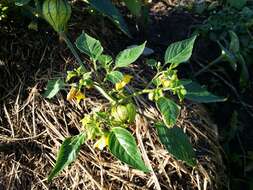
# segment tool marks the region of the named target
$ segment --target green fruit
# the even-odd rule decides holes
[[[56,32],[61,33],[65,31],[67,23],[70,18],[71,14],[71,7],[68,2],[67,0],[45,0],[43,4],[42,11],[43,16],[46,21],[53,27]]]
[[[116,121],[124,123],[133,123],[135,119],[136,113],[136,106],[132,103],[127,103],[129,104],[126,104],[122,105],[124,104],[113,106],[115,107],[112,107],[111,113],[115,120]]]

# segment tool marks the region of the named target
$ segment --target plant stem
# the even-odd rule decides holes
[[[222,53],[220,56],[207,65],[200,70],[196,73],[195,72],[194,77],[196,77],[202,73],[210,68],[210,67],[219,62],[224,58],[224,56]]]
[[[94,86],[96,89],[97,90],[108,100],[112,103],[117,101],[113,99],[102,87],[97,84],[94,84]]]
[[[71,41],[70,41],[65,33],[61,33],[59,34],[61,38],[62,37],[65,42],[66,43],[68,47],[71,51],[74,56],[79,64],[81,66],[85,69],[86,69],[78,54],[73,46]]]
[[[79,64],[81,66],[86,70],[85,66],[84,65],[76,51],[71,42],[68,38],[65,33],[60,33],[59,35],[61,36],[66,43],[68,47],[71,51],[74,56]],[[94,84],[94,87],[108,100],[112,103],[112,102],[116,102],[102,87],[97,84]],[[96,66],[96,62],[93,60],[95,72],[97,70]]]
[[[167,88],[162,88],[148,89],[144,89],[140,91],[135,92],[129,96],[127,96],[127,97],[120,100],[119,99],[119,103],[121,103],[128,99],[135,97],[140,95],[149,93],[153,92],[157,90],[164,90],[162,91],[175,90],[170,88],[169,88],[165,87]]]

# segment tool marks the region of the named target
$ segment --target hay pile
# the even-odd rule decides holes
[[[215,125],[211,121],[203,107],[189,102],[184,105],[179,119],[177,123],[178,127],[183,128],[190,138],[197,155],[198,163],[197,168],[189,168],[180,161],[175,160],[162,146],[159,142],[155,130],[145,118],[141,116],[137,117],[135,125],[130,127],[134,133],[146,164],[154,170],[149,174],[145,174],[139,171],[132,169],[118,161],[105,150],[101,152],[93,149],[91,141],[82,147],[78,160],[58,176],[52,183],[48,183],[46,179],[55,162],[55,156],[64,138],[78,133],[82,130],[80,121],[83,117],[92,107],[104,105],[105,101],[94,94],[79,105],[73,104],[65,100],[65,93],[60,94],[53,100],[49,101],[40,96],[49,78],[65,73],[65,68],[74,65],[74,60],[64,45],[59,44],[56,37],[46,33],[27,32],[27,30],[9,27],[5,28],[1,27],[0,36],[1,45],[0,62],[0,162],[0,189],[28,190],[33,189],[85,189],[89,190],[102,189],[123,190],[142,189],[176,189],[204,189],[221,189],[225,182],[224,167],[222,163],[221,152]],[[152,118],[160,117],[155,108],[143,99],[138,103],[142,112]]]

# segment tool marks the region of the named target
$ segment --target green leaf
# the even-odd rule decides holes
[[[197,37],[197,35],[194,35],[194,36],[188,39],[182,41],[176,42],[170,45],[169,46],[166,51],[165,56],[165,64],[169,63],[173,64],[173,68],[177,67],[180,63],[185,62],[191,57],[194,44],[195,41]]]
[[[126,35],[131,36],[131,35],[125,22],[121,14],[116,7],[112,4],[111,0],[89,0],[89,3],[91,6],[92,7],[106,16],[116,24],[121,30],[121,31],[125,33]]]
[[[192,82],[187,82],[187,84],[182,83],[185,88],[187,92],[187,94],[185,96],[186,99],[194,101],[200,103],[207,103],[218,102],[222,102],[226,101],[226,98],[222,97],[221,97],[214,95],[208,91],[202,86],[196,82],[190,81]]]
[[[239,53],[240,49],[240,43],[239,38],[235,32],[233,31],[229,31],[229,34],[231,39],[230,43],[229,48],[230,51],[236,54]]]
[[[125,129],[121,127],[113,127],[109,136],[109,149],[114,156],[123,162],[131,166],[136,169],[138,169],[144,172],[149,172],[149,170],[145,165],[141,157],[141,154],[138,148],[134,138],[130,132]]]
[[[76,43],[76,45],[79,50],[84,53],[90,57],[94,60],[97,60],[100,55],[102,54],[103,50],[103,48],[100,42],[94,38],[85,33],[83,33],[77,38]]]
[[[170,128],[166,127],[163,123],[157,123],[155,126],[157,130],[159,138],[163,145],[165,146],[169,153],[171,153],[176,159],[184,161],[190,166],[194,167],[196,164],[196,156],[192,146],[187,136],[183,131],[181,128],[176,127]]]
[[[248,0],[227,0],[228,3],[233,7],[237,9],[241,9],[246,5],[247,1]]]
[[[221,43],[218,43],[220,47],[222,50],[222,55],[224,60],[229,62],[234,71],[238,70],[237,69],[237,63],[236,56],[222,45]]]
[[[23,6],[29,3],[31,1],[29,0],[15,0],[15,5],[18,6]]]
[[[79,75],[77,73],[76,71],[67,71],[66,83],[67,82],[71,80],[71,79]]]
[[[141,16],[142,2],[139,0],[123,0],[128,8],[134,16],[139,17]]]
[[[49,182],[50,181],[56,176],[67,166],[76,159],[78,153],[79,153],[81,145],[83,144],[86,138],[86,135],[82,133],[82,134],[77,135],[72,137],[66,138],[60,148],[57,158],[56,163],[48,178]]]
[[[163,119],[165,123],[168,127],[173,127],[176,123],[178,117],[180,113],[180,106],[178,105],[173,101],[164,97],[160,97],[157,101],[156,103],[158,108],[161,113],[163,117]]]
[[[130,65],[130,64],[134,62],[140,57],[144,50],[146,43],[145,41],[143,44],[135,47],[126,49],[122,51],[117,55],[115,63],[115,68],[126,67]]]
[[[117,71],[114,71],[110,72],[108,75],[107,73],[106,79],[113,83],[114,84],[115,84],[119,82],[123,79],[123,74],[121,72]]]
[[[111,68],[110,67],[113,61],[112,57],[108,55],[103,54],[99,56],[98,59],[98,60],[100,64],[99,66],[107,71],[106,72],[106,73],[110,72]]]
[[[153,67],[157,68],[158,64],[158,62],[154,59],[148,59],[146,62],[148,66],[150,66],[152,69]]]
[[[61,89],[64,89],[65,84],[63,80],[61,79],[54,79],[56,80],[52,80],[48,81],[48,82],[45,93],[42,95],[46,98],[49,98],[50,99],[54,97]]]
[[[101,54],[98,58],[98,61],[102,64],[103,68],[108,66],[113,60],[111,56],[102,54],[102,56]]]
[[[93,83],[92,78],[92,72],[87,72],[83,74],[82,73],[82,77],[79,81],[78,88],[81,89],[83,87],[87,87],[92,86]]]

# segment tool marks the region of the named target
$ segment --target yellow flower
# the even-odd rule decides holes
[[[107,146],[109,143],[109,135],[104,135],[94,144],[94,148],[99,148],[97,149],[103,150],[103,148]]]
[[[72,86],[67,96],[67,100],[69,101],[73,100],[77,100],[75,101],[79,104],[81,100],[85,99],[86,98],[84,94],[79,90],[75,87]]]
[[[165,79],[161,79],[161,84],[162,82],[163,87],[170,87],[171,83],[169,80]]]
[[[77,88],[76,88],[72,86],[67,96],[67,100],[69,101],[73,100],[77,91],[78,91]]]
[[[117,90],[119,90],[123,88],[130,82],[133,77],[134,76],[129,75],[125,75],[121,81],[115,84],[116,91]]]
[[[86,98],[84,94],[85,93],[83,93],[79,91],[78,91],[75,96],[77,103],[79,104],[81,100],[84,100]]]

